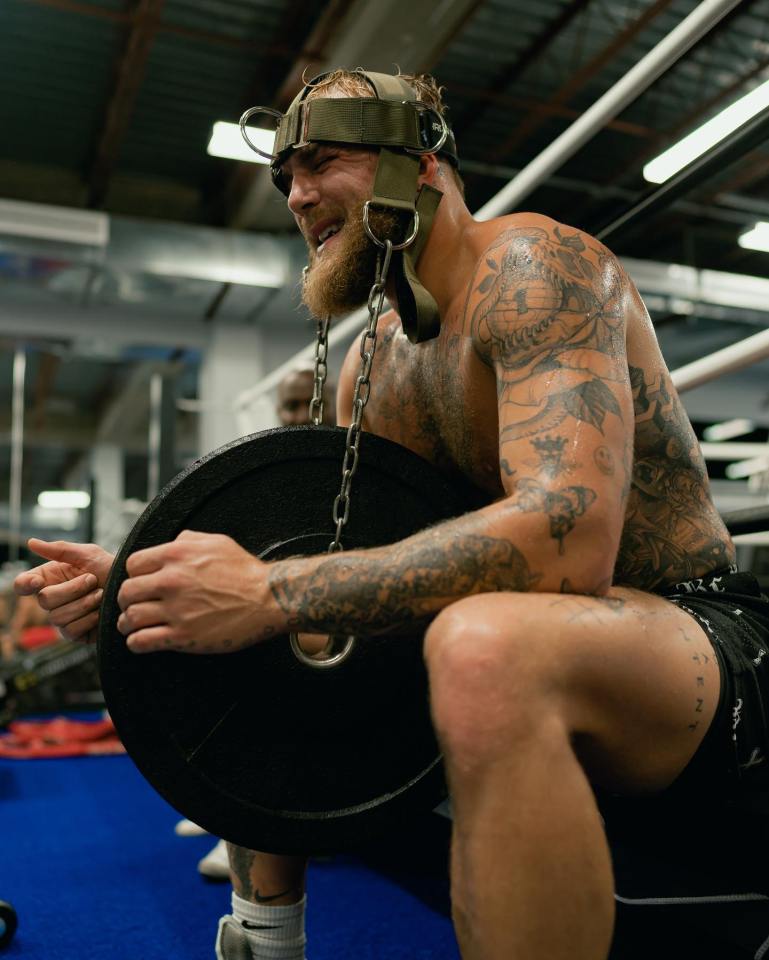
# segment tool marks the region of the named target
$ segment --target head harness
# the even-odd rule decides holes
[[[375,97],[321,97],[307,99],[310,92],[328,73],[316,77],[301,90],[285,114],[265,107],[254,107],[244,113],[240,120],[241,131],[248,145],[256,152],[269,159],[274,183],[284,194],[288,193],[282,174],[281,166],[293,151],[311,143],[328,142],[381,147],[371,198],[364,207],[364,224],[369,235],[380,247],[385,244],[371,233],[368,223],[368,206],[389,208],[409,213],[413,219],[408,237],[403,243],[394,245],[393,264],[399,310],[404,330],[413,343],[436,337],[441,326],[436,302],[416,277],[416,262],[427,240],[442,192],[424,183],[417,193],[420,154],[437,153],[458,169],[459,164],[453,135],[445,120],[438,112],[417,100],[415,92],[403,78],[386,74],[355,71],[369,83],[375,93]],[[251,142],[246,125],[249,118],[258,113],[270,114],[278,120],[273,154],[266,154]]]

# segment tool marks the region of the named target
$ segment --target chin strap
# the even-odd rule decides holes
[[[440,316],[436,302],[419,280],[416,270],[416,263],[426,243],[442,193],[436,189],[425,185],[418,190],[420,159],[419,154],[399,152],[382,146],[373,188],[372,203],[377,206],[404,210],[411,214],[417,233],[410,244],[397,252],[392,267],[399,313],[404,331],[411,342],[419,343],[436,337],[440,331]],[[410,86],[398,77],[379,73],[367,75],[380,100],[399,100],[409,103],[416,102],[416,97]]]
[[[376,207],[393,209],[411,214],[411,227],[405,228],[415,235],[408,245],[396,250],[391,271],[395,282],[399,313],[404,331],[411,342],[418,343],[436,337],[440,330],[440,316],[436,302],[419,280],[416,270],[417,261],[427,241],[435,214],[442,197],[442,192],[426,184],[417,192],[419,169],[419,157],[381,148],[375,179],[371,204]]]

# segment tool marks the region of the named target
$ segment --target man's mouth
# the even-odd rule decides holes
[[[316,255],[320,255],[322,251],[327,244],[343,227],[343,221],[337,221],[327,225],[316,235],[317,246],[315,251]]]

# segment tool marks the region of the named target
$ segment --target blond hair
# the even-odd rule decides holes
[[[312,88],[306,99],[322,96],[332,89],[351,97],[372,96],[372,87],[365,77],[365,72],[361,67],[352,70],[337,69],[321,77],[317,83],[310,81],[306,84]],[[446,107],[442,96],[444,88],[438,85],[435,79],[428,74],[405,74],[398,72],[396,75],[410,86],[414,92],[418,101],[424,103],[442,116],[446,114]]]

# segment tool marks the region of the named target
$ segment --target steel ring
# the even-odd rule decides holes
[[[419,215],[418,211],[414,210],[412,229],[410,234],[404,242],[400,244],[390,244],[393,251],[404,249],[412,244],[416,238],[419,230]],[[369,224],[369,207],[372,201],[366,201],[364,205],[363,218],[364,228],[370,239],[377,245],[383,248],[386,248],[386,243],[378,238],[372,231]],[[375,204],[386,208],[387,204]]]
[[[290,632],[289,637],[291,650],[299,661],[305,665],[314,669],[326,670],[335,668],[346,661],[351,654],[355,646],[355,637],[351,635],[347,636],[342,647],[335,643],[336,638],[331,637],[328,644],[329,652],[324,654],[324,658],[318,659],[306,653],[301,646],[298,634]]]
[[[240,116],[239,125],[242,137],[250,148],[260,156],[266,159],[271,163],[276,160],[276,155],[264,151],[256,146],[251,140],[248,134],[246,126],[247,121],[253,116],[261,113],[276,117],[279,123],[283,118],[284,114],[274,109],[261,106],[257,106],[248,109]]]
[[[404,148],[406,152],[417,155],[422,155],[432,153],[437,153],[443,146],[448,138],[449,132],[448,126],[443,116],[434,109],[419,101],[404,101],[404,103],[411,102],[414,107],[421,111],[428,112],[437,117],[441,125],[441,134],[438,140],[435,144],[423,149],[409,148]]]

